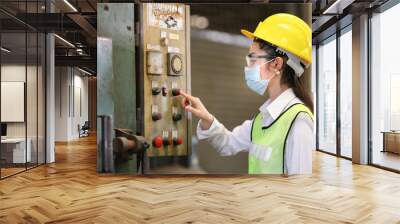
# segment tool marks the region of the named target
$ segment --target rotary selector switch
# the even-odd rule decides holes
[[[152,95],[156,95],[160,94],[161,90],[161,88],[159,87],[152,87]]]
[[[152,119],[153,121],[157,121],[162,119],[162,117],[161,113],[157,112],[158,113],[152,113]]]
[[[151,83],[152,96],[153,94],[154,96],[159,94],[161,93],[161,89],[158,85],[157,81],[153,80]]]
[[[173,107],[172,110],[172,120],[175,122],[180,121],[182,119],[182,115],[179,111],[177,107]]]
[[[173,96],[179,96],[180,94],[180,89],[178,88],[173,88],[172,91],[171,90]]]
[[[182,119],[182,115],[179,113],[175,113],[177,114],[173,114],[173,121],[175,121],[176,122],[181,120]]]
[[[177,81],[173,81],[171,84],[171,92],[172,96],[179,96],[180,94],[181,89],[179,87]]]
[[[162,117],[161,113],[158,111],[158,106],[156,105],[152,105],[152,119],[153,121],[157,121],[161,119]]]

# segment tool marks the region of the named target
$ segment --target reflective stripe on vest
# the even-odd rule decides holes
[[[262,122],[262,117],[260,113],[254,118],[251,131],[252,146],[249,150],[249,168],[248,170],[249,174],[282,174],[286,171],[285,168],[284,160],[286,140],[292,125],[299,113],[303,112],[308,114],[313,120],[313,113],[303,104],[298,103],[291,106],[285,111],[271,124],[267,127],[263,127]]]

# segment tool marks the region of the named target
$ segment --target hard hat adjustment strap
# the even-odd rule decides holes
[[[255,41],[260,40],[267,45],[273,48],[275,52],[275,57],[286,56],[288,57],[287,64],[289,66],[293,69],[297,77],[300,77],[304,72],[304,68],[307,68],[309,65],[302,63],[302,62],[299,57],[298,57],[291,53],[279,47],[261,39],[256,37],[255,40]]]
[[[297,76],[300,77],[304,72],[304,67],[302,62],[301,64],[300,58],[278,47],[276,49],[277,52],[282,52],[287,55],[288,59],[287,61],[287,65],[291,67],[294,71]]]

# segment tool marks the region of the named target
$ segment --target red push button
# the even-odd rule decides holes
[[[152,143],[155,148],[159,148],[162,147],[163,143],[163,139],[159,136],[158,136],[154,138],[152,142]]]

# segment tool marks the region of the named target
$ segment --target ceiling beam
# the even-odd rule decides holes
[[[97,39],[97,30],[88,22],[86,18],[79,14],[75,14],[75,13],[73,14],[67,14],[67,16],[83,29],[89,36],[90,37],[95,39],[96,37]]]
[[[55,56],[55,65],[58,66],[74,66],[87,67],[94,71],[96,71],[97,62],[96,58],[89,56]]]

